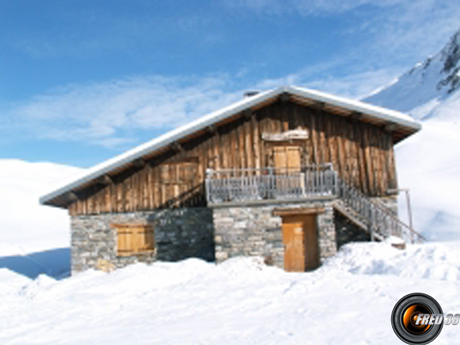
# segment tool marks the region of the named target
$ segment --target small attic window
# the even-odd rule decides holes
[[[111,224],[111,227],[116,229],[117,233],[117,256],[130,256],[153,253],[155,249],[154,230],[152,225],[148,224]]]

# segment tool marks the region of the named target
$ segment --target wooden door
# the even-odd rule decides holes
[[[275,167],[275,173],[278,175],[283,175],[276,178],[277,194],[278,196],[293,197],[301,197],[304,193],[304,176],[301,172],[301,147],[297,146],[288,146],[282,145],[273,147],[273,160]]]
[[[286,271],[293,272],[302,272],[309,270],[316,269],[319,265],[316,223],[316,215],[297,215],[295,216],[287,216],[283,217],[282,232],[283,230],[283,242],[285,247],[284,260],[284,267]]]

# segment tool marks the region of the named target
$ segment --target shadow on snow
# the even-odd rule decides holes
[[[70,248],[59,248],[41,252],[33,253],[27,255],[23,255],[0,257],[0,268],[5,268],[35,280],[38,275],[43,274],[47,275],[55,279],[61,279],[69,276],[70,272]]]

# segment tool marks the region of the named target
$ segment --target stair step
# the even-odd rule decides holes
[[[356,212],[350,207],[346,206],[343,202],[343,201],[338,200],[334,203],[333,207],[339,212],[349,219],[350,221],[363,230],[367,232],[369,232],[368,227],[364,218]],[[385,240],[385,236],[379,233],[377,228],[375,229],[373,234],[374,238],[375,239],[379,241],[384,241]]]
[[[345,216],[352,222],[359,227],[366,231],[367,231],[367,226],[363,220],[358,217],[358,214],[351,209],[343,206],[343,203],[339,202],[335,202],[333,206],[336,210]]]
[[[396,234],[407,237],[408,233],[413,242],[414,235],[418,241],[423,241],[424,237],[416,232],[409,226],[401,221],[386,205],[374,201],[354,187],[348,184],[337,176],[337,199],[333,205],[336,210],[346,217],[354,224],[369,233],[369,225],[373,226],[372,232],[374,239],[383,241],[387,237],[396,230]],[[373,219],[368,218],[369,215]]]

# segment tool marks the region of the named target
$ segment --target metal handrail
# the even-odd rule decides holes
[[[298,168],[274,168],[270,167],[260,168],[228,169],[214,170],[208,168],[205,182],[206,190],[206,197],[209,204],[222,204],[232,202],[250,202],[261,200],[317,199],[324,197],[338,198],[359,217],[360,222],[366,225],[372,239],[379,236],[385,238],[392,235],[401,237],[412,242],[421,242],[426,239],[411,227],[403,222],[386,206],[374,201],[360,191],[339,178],[331,163],[316,165],[309,165]]]
[[[403,222],[386,206],[378,203],[374,201],[355,188],[346,183],[340,178],[338,178],[338,197],[349,207],[359,214],[364,222],[368,225],[371,236],[372,238],[376,234],[386,237],[393,235],[401,237],[413,243],[425,241],[425,237]]]

